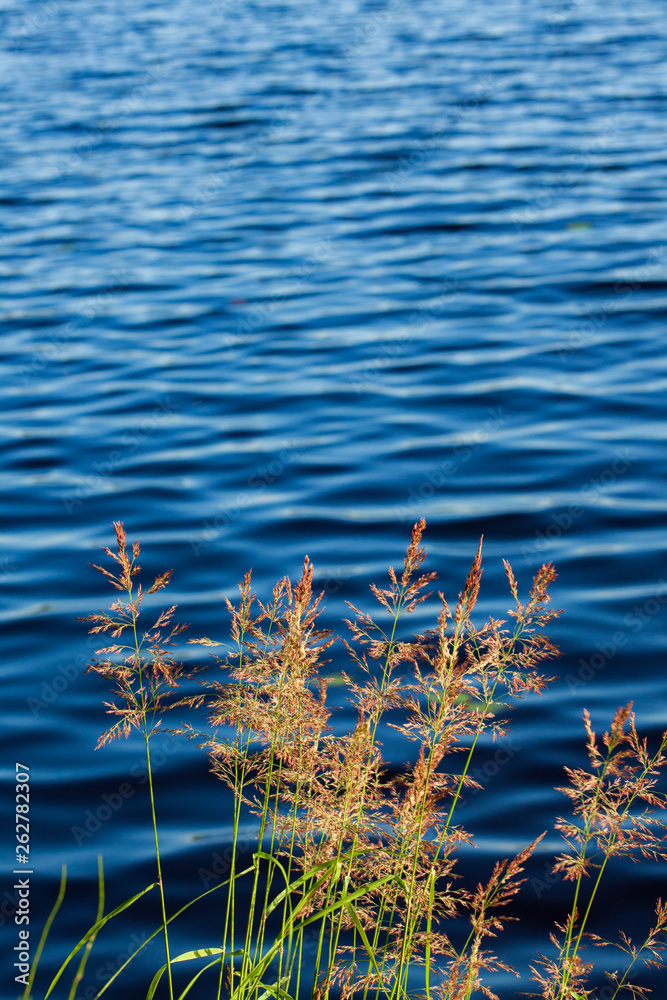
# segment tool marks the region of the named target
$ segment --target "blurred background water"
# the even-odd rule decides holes
[[[370,607],[369,583],[400,562],[414,521],[426,517],[428,563],[454,601],[483,532],[485,562],[481,614],[504,615],[509,599],[501,559],[510,559],[525,592],[538,565],[552,559],[559,573],[553,599],[566,613],[552,631],[563,652],[552,688],[516,711],[510,743],[481,747],[478,764],[485,789],[460,812],[479,846],[466,863],[474,880],[551,825],[567,803],[556,790],[564,766],[584,763],[582,709],[604,728],[617,705],[634,699],[642,732],[655,742],[667,721],[667,683],[664,670],[667,248],[665,232],[665,19],[659,0],[541,0],[270,2],[3,0],[0,216],[2,426],[2,774],[9,803],[16,759],[30,766],[32,779],[32,903],[35,934],[55,895],[62,862],[69,866],[71,891],[45,966],[93,920],[96,855],[103,854],[114,904],[154,877],[141,745],[132,739],[95,752],[107,686],[83,670],[94,646],[76,617],[107,606],[113,592],[88,565],[112,539],[111,521],[123,520],[149,574],[174,567],[171,597],[194,634],[227,635],[223,599],[249,567],[261,598],[280,575],[297,576],[306,552],[327,595],[324,623],[335,627],[350,601]],[[228,845],[230,801],[200,751],[165,736],[157,760],[156,784],[170,897],[175,904],[205,884]],[[559,840],[553,832],[543,841],[515,910],[525,920],[496,947],[525,974],[570,895],[566,885],[544,881]],[[653,898],[666,891],[663,868],[617,866],[615,883],[596,910],[596,928],[612,935],[618,922],[639,936],[648,925]],[[149,904],[99,941],[78,995],[91,997],[158,916]],[[8,821],[1,914],[7,996],[13,996],[12,825]],[[211,913],[202,911],[177,933],[176,947],[212,944]],[[138,964],[122,995],[143,997],[159,950]],[[504,999],[531,987],[501,974],[490,981]],[[347,666],[339,645],[331,670]],[[426,605],[414,626],[432,624]],[[384,748],[397,767],[403,749]]]

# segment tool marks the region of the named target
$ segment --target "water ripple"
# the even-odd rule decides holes
[[[523,587],[544,560],[557,565],[556,603],[567,610],[557,636],[564,652],[551,693],[516,712],[516,753],[511,770],[466,807],[483,855],[523,847],[523,829],[551,828],[563,762],[582,762],[581,709],[588,704],[600,727],[616,705],[635,698],[641,724],[655,737],[666,718],[664,609],[667,253],[664,224],[664,12],[656,0],[631,8],[614,1],[494,5],[493,20],[481,3],[368,5],[352,0],[328,8],[305,3],[214,4],[203,13],[188,0],[116,5],[8,5],[0,13],[8,44],[0,71],[6,95],[0,113],[7,154],[0,179],[1,373],[5,400],[0,445],[4,483],[1,570],[6,739],[39,769],[43,837],[38,849],[44,901],[52,893],[60,862],[77,858],[77,878],[91,876],[100,849],[113,876],[152,878],[150,838],[146,832],[137,744],[92,752],[103,721],[101,681],[82,672],[94,646],[74,618],[106,604],[109,596],[89,568],[118,518],[142,541],[148,569],[174,568],[174,597],[205,635],[220,627],[223,600],[250,565],[262,596],[282,573],[296,574],[307,551],[326,595],[328,624],[345,615],[345,599],[369,607],[368,583],[400,560],[412,522],[425,515],[430,563],[455,598],[482,532],[487,546],[482,613],[504,615],[507,602],[501,558],[512,560]],[[185,877],[228,840],[225,792],[212,796],[205,762],[181,749],[165,756],[156,779],[174,888],[187,896]],[[125,811],[76,844],[71,829],[129,776],[137,793]],[[540,900],[540,921],[556,914],[560,893]],[[617,635],[600,671],[589,666]],[[501,976],[497,987],[503,998],[515,995]],[[512,954],[525,959],[529,933]],[[109,956],[127,946],[112,939]]]

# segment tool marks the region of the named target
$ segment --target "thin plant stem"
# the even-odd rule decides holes
[[[147,725],[147,701],[145,692],[141,649],[142,643],[139,639],[137,631],[137,610],[132,599],[132,590],[131,575],[128,573],[128,583],[127,587],[132,617],[132,626],[140,686],[142,730],[144,738],[151,810],[151,817],[154,840],[156,862],[163,928],[169,992],[170,1000],[174,999],[174,995],[166,912],[165,897],[156,817],[153,778],[150,755],[149,736]],[[137,557],[133,557],[131,567]]]
[[[144,734],[151,809],[151,814],[155,848],[156,861],[163,927],[164,931],[164,937],[170,1000],[173,1000],[173,986],[166,912],[165,897],[160,854],[157,823],[156,819],[154,789],[149,744],[149,737],[146,726],[146,721],[144,715]]]
[[[595,898],[604,872],[618,836],[618,832],[613,832],[611,839],[603,860],[599,868],[596,880],[590,894],[585,912],[580,925],[579,931],[573,946],[571,946],[571,940],[577,901],[581,882],[582,874],[577,879],[574,902],[571,913],[565,950],[562,989],[566,990],[570,976],[571,962],[577,954],[580,946]],[[652,771],[655,765],[665,748],[665,740],[663,740],[657,752],[649,762],[640,776],[639,781]],[[585,853],[588,844],[593,837],[590,831],[596,810],[590,810],[590,817],[587,821],[587,835],[582,847],[582,861],[585,860]],[[609,751],[599,778],[594,802],[598,800],[605,774],[614,748],[610,747]],[[617,829],[620,829],[637,797],[636,793],[628,799],[623,811],[620,815]],[[624,978],[628,976],[629,968]]]
[[[65,894],[67,878],[67,866],[63,865],[61,871],[61,877],[58,895],[46,921],[44,928],[40,937],[33,961],[31,967],[27,985],[23,994],[23,1000],[31,1000],[32,986],[34,981],[41,956],[53,922],[63,901]]]
[[[86,945],[71,987],[68,1000],[75,1000],[77,987],[83,976],[86,964],[98,932],[94,932],[89,939]],[[105,893],[102,855],[98,855],[98,908],[95,924],[99,923],[102,919],[104,911]]]

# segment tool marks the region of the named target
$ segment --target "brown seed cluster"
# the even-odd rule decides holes
[[[436,573],[422,572],[424,519],[414,526],[400,576],[390,567],[387,587],[370,586],[381,610],[374,616],[353,606],[341,652],[353,665],[342,675],[357,724],[342,732],[327,698],[326,658],[338,637],[318,625],[324,594],[313,594],[313,568],[307,556],[298,583],[281,578],[266,605],[252,593],[250,572],[239,585],[239,603],[226,602],[231,618],[231,652],[217,660],[223,678],[204,681],[201,694],[171,701],[172,689],[191,676],[166,653],[185,626],[171,624],[174,606],[163,612],[146,632],[137,631],[143,591],[134,592],[139,544],[128,555],[123,524],[115,524],[117,574],[96,566],[126,598],[105,612],[82,619],[118,639],[129,629],[132,644],[107,646],[89,668],[114,681],[116,701],[106,707],[121,719],[101,737],[100,744],[137,726],[157,726],[164,711],[175,706],[207,707],[210,728],[202,734],[186,723],[176,730],[198,740],[210,756],[212,770],[234,793],[234,830],[253,815],[258,829],[249,926],[237,928],[234,894],[241,875],[233,862],[226,903],[224,978],[230,995],[259,982],[272,919],[283,921],[270,957],[278,965],[276,995],[299,988],[305,928],[319,934],[310,994],[323,1000],[334,988],[340,997],[407,998],[416,969],[428,999],[467,1000],[476,993],[495,997],[483,980],[484,972],[510,970],[489,945],[508,919],[507,906],[521,886],[524,867],[544,833],[513,858],[498,862],[487,880],[471,890],[462,886],[456,870],[458,850],[473,838],[458,820],[457,809],[466,788],[481,788],[469,772],[479,738],[506,734],[508,708],[525,694],[540,693],[551,679],[541,672],[544,663],[558,653],[545,631],[561,612],[551,609],[548,590],[556,575],[550,563],[538,569],[525,605],[509,563],[504,563],[513,603],[506,620],[473,621],[482,575],[481,542],[453,611],[440,592],[436,628],[410,637],[403,635],[403,622],[427,597]],[[666,762],[667,733],[653,755],[637,733],[631,704],[617,711],[610,730],[599,741],[585,715],[589,769],[565,769],[573,817],[556,821],[566,847],[553,869],[575,885],[572,910],[552,938],[552,951],[539,959],[532,972],[546,1000],[578,1000],[587,996],[594,963],[581,957],[585,943],[606,943],[588,931],[589,917],[604,868],[613,857],[664,859],[664,826],[653,813],[666,805],[655,784]],[[609,976],[617,992],[643,993],[626,978],[638,959],[656,964],[667,922],[667,906],[658,901],[656,922],[640,947],[622,935],[619,948],[630,958],[627,970]],[[384,759],[381,737],[387,726],[403,739],[411,762],[397,775]],[[157,577],[147,594],[167,586],[170,572]],[[222,643],[203,637],[188,641],[215,648]]]

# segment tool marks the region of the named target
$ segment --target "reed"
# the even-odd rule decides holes
[[[482,576],[481,541],[457,603],[451,609],[441,592],[434,630],[405,637],[404,622],[428,596],[435,573],[422,571],[424,520],[415,525],[400,574],[390,568],[387,586],[370,588],[382,611],[375,616],[351,606],[347,637],[339,640],[353,667],[341,674],[357,723],[345,733],[336,728],[327,694],[326,655],[338,637],[319,626],[323,595],[313,594],[313,568],[307,556],[298,583],[282,578],[265,604],[252,592],[250,572],[240,583],[238,603],[226,602],[231,620],[231,643],[216,661],[217,677],[202,679],[168,653],[186,626],[173,624],[175,605],[162,612],[147,630],[139,628],[143,597],[167,586],[171,573],[160,574],[146,592],[135,585],[139,544],[128,553],[123,525],[116,522],[115,572],[96,566],[123,595],[109,609],[82,619],[119,642],[101,648],[88,668],[114,683],[113,700],[105,705],[116,721],[100,738],[98,747],[137,728],[144,742],[157,879],[105,916],[101,868],[97,921],[70,953],[42,997],[53,993],[76,953],[83,952],[70,995],[85,972],[85,960],[99,931],[143,896],[157,890],[160,925],[96,995],[112,989],[130,961],[151,939],[162,937],[165,958],[145,993],[176,998],[175,967],[198,962],[197,972],[178,988],[180,1000],[197,984],[207,1000],[290,1000],[297,998],[358,1000],[464,1000],[481,995],[494,998],[487,976],[499,970],[514,972],[489,945],[510,918],[507,908],[525,880],[525,866],[543,834],[510,859],[497,862],[487,881],[465,889],[457,874],[458,851],[473,838],[458,819],[465,789],[480,788],[470,768],[481,737],[506,735],[505,710],[527,693],[540,693],[552,679],[540,671],[558,653],[545,631],[560,612],[550,608],[548,589],[556,575],[550,563],[538,570],[524,604],[510,565],[504,563],[513,604],[507,620],[472,621]],[[606,944],[590,930],[600,883],[614,857],[664,859],[665,824],[654,813],[666,804],[656,785],[666,761],[667,732],[654,752],[638,736],[631,704],[619,709],[600,741],[585,714],[589,768],[565,769],[572,816],[555,822],[565,846],[553,869],[573,884],[572,907],[531,969],[533,980],[546,1000],[577,1000],[597,996],[590,985],[597,971],[588,946]],[[229,877],[168,916],[168,889],[163,879],[150,743],[167,712],[206,707],[208,724],[202,732],[187,721],[169,730],[194,740],[209,756],[212,772],[231,790],[233,801],[233,850]],[[667,906],[658,899],[655,922],[640,947],[621,934],[626,967],[610,976],[610,998],[644,995],[629,979],[639,961],[659,964]],[[222,897],[215,909],[210,939],[177,956],[169,946],[170,924],[193,905],[214,892]],[[381,736],[387,726],[404,742],[411,762],[397,776],[384,761]],[[253,822],[256,844],[249,863],[242,865],[240,830]],[[219,639],[189,639],[206,647],[225,646]],[[23,1000],[34,996],[35,965]],[[470,930],[461,937],[455,930],[464,920]]]

